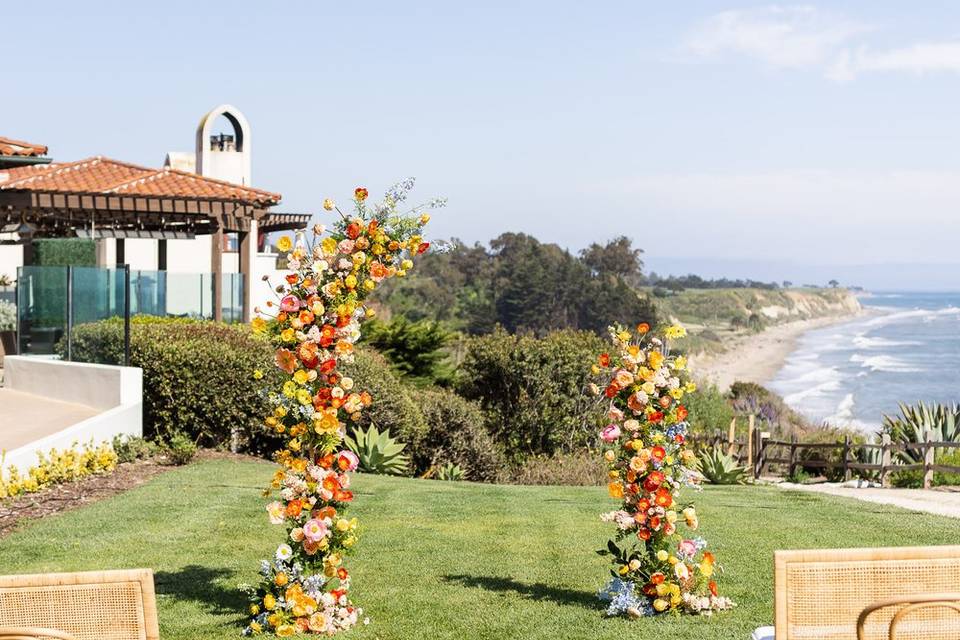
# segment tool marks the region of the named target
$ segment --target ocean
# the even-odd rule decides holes
[[[812,420],[855,427],[867,432],[879,431],[882,415],[898,413],[898,402],[914,403],[919,400],[947,403],[960,401],[960,293],[881,292],[860,298],[861,304],[872,313],[851,321],[808,332],[801,337],[796,348],[769,387],[783,396],[788,404]]]

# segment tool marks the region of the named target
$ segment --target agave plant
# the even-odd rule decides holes
[[[702,451],[698,459],[698,469],[708,483],[721,485],[746,484],[748,477],[748,471],[746,467],[738,465],[732,456],[728,455],[718,446]]]
[[[960,405],[955,403],[950,405],[934,404],[928,405],[921,401],[912,406],[899,402],[900,416],[882,415],[882,431],[890,436],[892,442],[906,444],[925,441],[925,431],[933,431],[933,440],[940,442],[960,442]],[[923,462],[923,452],[912,448],[897,452],[897,456],[904,464]]]
[[[348,435],[344,438],[344,442],[350,450],[357,454],[359,461],[359,469],[363,472],[386,475],[400,475],[406,471],[410,459],[401,453],[407,445],[398,442],[390,436],[389,428],[380,433],[372,423],[366,431],[359,428],[353,429],[353,436]]]
[[[438,468],[436,477],[438,480],[451,481],[461,481],[465,480],[466,475],[463,469],[458,464],[446,463]]]

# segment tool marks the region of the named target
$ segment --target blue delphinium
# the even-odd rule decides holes
[[[637,597],[633,581],[625,581],[619,578],[612,578],[610,582],[598,592],[597,597],[602,601],[610,602],[606,612],[608,616],[624,615],[631,608],[635,608],[643,616],[652,615],[654,612],[647,598],[643,597]]]

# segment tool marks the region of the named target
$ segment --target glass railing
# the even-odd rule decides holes
[[[140,315],[185,317],[203,319],[214,319],[214,299],[212,274],[193,274],[84,267],[25,266],[18,269],[16,292],[18,345],[20,353],[34,355],[58,353],[68,358],[75,327],[106,319]],[[242,322],[243,280],[240,273],[223,273],[222,278],[222,319],[226,322]]]

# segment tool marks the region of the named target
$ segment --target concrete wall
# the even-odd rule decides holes
[[[6,452],[5,464],[14,465],[23,473],[36,464],[38,452],[47,452],[53,448],[62,449],[70,447],[76,442],[85,443],[93,440],[95,444],[110,440],[117,435],[142,436],[142,370],[138,368],[68,362],[44,358],[21,356],[5,356],[4,361],[5,388],[46,398],[83,405],[102,410],[99,414],[19,448]]]
[[[12,280],[16,278],[18,267],[22,266],[23,250],[22,245],[0,245],[0,275],[8,275]]]

